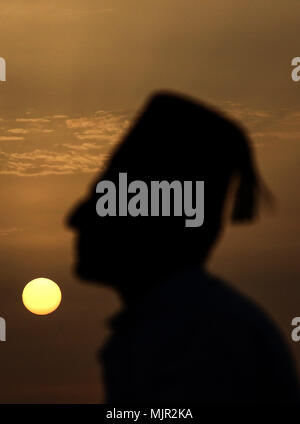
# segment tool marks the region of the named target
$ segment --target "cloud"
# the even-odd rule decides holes
[[[229,115],[246,126],[246,128],[250,130],[255,128],[260,125],[265,125],[275,117],[274,113],[270,111],[263,110],[246,107],[238,103],[229,101],[225,101],[225,102],[221,104],[221,110],[223,110]]]
[[[91,119],[90,119],[83,117],[82,118],[68,119],[66,121],[68,128],[73,128],[71,129],[78,128],[85,128],[89,127],[93,125]]]
[[[8,129],[7,132],[14,134],[24,134],[28,133],[28,130],[27,130],[23,128],[14,128],[12,129]]]
[[[57,115],[52,115],[52,118],[55,119],[63,119],[68,118],[68,115],[62,114],[55,114]]]
[[[97,171],[101,168],[109,156],[111,149],[121,137],[122,133],[127,126],[128,122],[126,114],[99,110],[89,116],[82,117],[59,114],[33,118],[21,117],[1,123],[2,127],[9,135],[0,136],[0,141],[17,140],[24,140],[23,134],[27,134],[26,142],[19,146],[10,147],[6,145],[0,152],[0,174],[23,176],[36,176],[79,173],[89,173]],[[25,128],[18,128],[12,126],[16,121],[24,123]],[[59,144],[58,140],[63,140]]]
[[[78,173],[78,172],[89,173],[97,171],[104,165],[109,156],[107,153],[92,153],[86,150],[83,154],[83,149],[79,152],[70,149],[60,153],[43,149],[36,149],[28,152],[14,153],[0,152],[0,174],[23,176],[38,176],[67,174]]]
[[[278,114],[266,125],[253,133],[254,139],[268,141],[269,144],[280,141],[283,142],[295,142],[300,141],[300,111],[294,110],[284,110],[279,114]]]
[[[8,133],[17,135],[33,133],[38,133],[49,134],[54,132],[56,130],[47,128],[43,128],[40,126],[35,126],[33,127],[28,127],[27,129],[21,128],[14,128],[5,130],[8,132]],[[4,137],[10,138],[8,139],[13,139],[13,137],[12,136],[3,136],[3,138],[1,139],[5,140],[5,138]],[[23,139],[24,139],[24,137],[20,137]],[[2,129],[6,129],[4,128],[2,127]],[[14,138],[17,139],[18,137]]]
[[[23,230],[18,228],[12,227],[14,228],[0,228],[0,237],[6,237],[12,234],[23,231]]]
[[[47,129],[40,129],[40,131],[40,132],[45,133],[50,133],[54,132],[54,129],[49,129],[45,128]],[[39,131],[39,130],[35,129],[34,131]]]
[[[28,134],[25,143],[14,145],[6,145],[0,153],[0,174],[24,176],[58,175],[80,173],[92,173],[100,170],[111,155],[112,149],[122,137],[123,134],[128,127],[128,119],[126,114],[99,110],[89,116],[76,116],[52,115],[52,117],[18,118],[27,123],[26,128],[7,127],[11,122],[0,123],[5,130],[12,135],[0,135],[0,141],[15,140],[19,141],[24,139],[21,134]],[[275,142],[293,142],[300,141],[300,111],[284,109],[275,112],[269,110],[255,109],[225,100],[220,106],[221,110],[238,121],[247,129],[255,147],[271,146]],[[42,137],[30,138],[33,133],[46,134]],[[44,123],[50,124],[52,128],[45,128]],[[46,136],[49,132],[51,137]]]
[[[46,118],[18,118],[17,117],[16,122],[33,123],[46,123],[50,122],[50,119]]]
[[[94,149],[96,150],[101,149],[104,147],[98,144],[92,143],[73,144],[68,144],[66,143],[62,145],[72,150],[81,151],[93,150]]]
[[[300,141],[300,110],[281,109],[276,111],[270,111],[250,108],[230,101],[226,101],[221,105],[221,109],[225,111],[229,115],[241,123],[248,132],[256,147],[266,146],[279,141],[285,142],[286,141]]]
[[[91,117],[82,117],[65,120],[68,128],[74,131],[74,136],[80,140],[91,140],[93,139],[113,144],[128,126],[128,120],[125,114],[115,114],[110,112],[100,111],[95,112]]]
[[[20,136],[0,136],[0,141],[19,141],[24,140],[24,137]]]

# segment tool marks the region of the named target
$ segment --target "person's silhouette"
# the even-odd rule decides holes
[[[162,91],[152,96],[114,153],[106,170],[92,185],[87,197],[70,215],[68,223],[78,234],[77,257],[77,274],[84,279],[108,284],[119,292],[124,304],[122,311],[111,320],[112,336],[99,355],[103,364],[108,403],[225,403],[299,402],[298,378],[289,352],[276,327],[260,308],[229,286],[205,271],[206,260],[224,225],[228,199],[234,186],[232,221],[250,221],[256,217],[258,202],[265,189],[256,169],[247,137],[239,126],[212,109],[186,97]],[[204,181],[204,224],[196,228],[185,227],[185,216],[113,216],[99,217],[96,212],[96,203],[99,198],[94,187],[101,180],[110,180],[118,186],[118,179],[121,172],[126,172],[129,181],[141,180],[150,185],[150,181]]]

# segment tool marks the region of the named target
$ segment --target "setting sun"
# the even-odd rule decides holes
[[[29,311],[35,314],[40,315],[46,315],[51,313],[57,309],[61,302],[62,295],[59,286],[53,281],[49,279],[45,278],[36,278],[28,283],[25,287],[22,294],[22,299],[25,306]]]

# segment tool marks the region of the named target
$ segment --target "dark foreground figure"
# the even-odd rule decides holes
[[[69,225],[78,232],[77,271],[82,278],[109,285],[118,291],[124,303],[122,311],[111,320],[112,336],[100,354],[107,391],[107,403],[163,404],[242,403],[286,403],[299,401],[298,379],[291,357],[277,329],[272,322],[257,306],[226,284],[205,271],[206,260],[223,229],[229,210],[233,221],[251,221],[256,217],[259,200],[267,195],[254,164],[248,140],[238,126],[212,109],[187,98],[167,93],[160,93],[151,98],[114,154],[105,172],[92,185],[87,197],[70,216]],[[196,228],[185,227],[185,217],[113,216],[99,217],[96,213],[97,196],[95,188],[100,179],[113,181],[117,186],[120,172],[127,172],[129,181],[142,180],[150,185],[151,180],[205,181],[205,211],[204,224]]]

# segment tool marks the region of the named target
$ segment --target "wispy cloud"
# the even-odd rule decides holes
[[[0,228],[0,237],[6,237],[13,234],[23,231],[23,230],[19,228],[14,227],[12,228]]]
[[[20,141],[24,140],[24,137],[20,136],[0,136],[0,141]]]
[[[128,120],[126,119],[126,115],[120,114],[114,114],[109,112],[101,111],[97,111],[93,116],[89,117],[82,117],[70,119],[66,119],[66,124],[68,128],[74,131],[74,135],[80,140],[90,140],[94,139],[100,141],[106,142],[111,144],[115,142],[116,140],[127,127],[128,125]]]
[[[281,109],[275,112],[244,107],[240,104],[227,101],[222,106],[225,111],[243,125],[248,131],[253,141],[255,146],[259,147],[268,145],[272,145],[273,142],[284,141],[300,141],[300,111],[298,110]]]
[[[94,150],[103,149],[103,146],[98,144],[92,143],[73,144],[69,144],[65,143],[62,145],[72,150],[79,151],[86,151],[96,149]]]
[[[89,173],[99,170],[105,163],[108,157],[108,154],[93,154],[89,152],[85,152],[84,154],[72,151],[68,151],[61,153],[54,152],[48,150],[36,149],[32,151],[23,153],[10,153],[0,152],[0,164],[5,163],[5,167],[2,167],[0,174],[23,176],[42,176],[54,174],[56,175],[78,173],[78,172]]]
[[[62,114],[41,117],[37,116],[28,118],[19,117],[8,122],[4,120],[1,123],[1,130],[0,141],[4,142],[0,152],[0,174],[27,176],[60,175],[64,174],[96,172],[104,166],[113,149],[128,127],[128,118],[126,113],[99,110],[88,116],[69,116]],[[219,108],[242,124],[248,131],[256,147],[270,146],[275,142],[295,142],[300,141],[300,111],[283,109],[276,112],[267,110],[254,109],[226,100]],[[25,128],[14,126],[16,121],[23,122]],[[25,141],[22,143],[8,143],[14,141]]]
[[[15,128],[11,129],[8,129],[7,132],[14,134],[24,134],[28,133],[28,130],[23,128]]]
[[[55,114],[57,115],[52,115],[52,118],[55,119],[63,119],[68,118],[68,115],[64,114]]]
[[[50,119],[46,118],[18,118],[17,117],[16,122],[33,123],[45,123],[50,122]]]
[[[38,117],[18,117],[17,119],[1,123],[4,134],[0,136],[0,141],[23,140],[26,134],[26,140],[21,147],[4,144],[0,156],[0,174],[23,176],[38,176],[55,174],[88,173],[95,172],[101,168],[109,156],[113,146],[117,143],[128,124],[126,114],[107,111],[97,111],[89,116],[81,117],[61,114]],[[24,128],[11,126],[16,122],[24,123]]]

